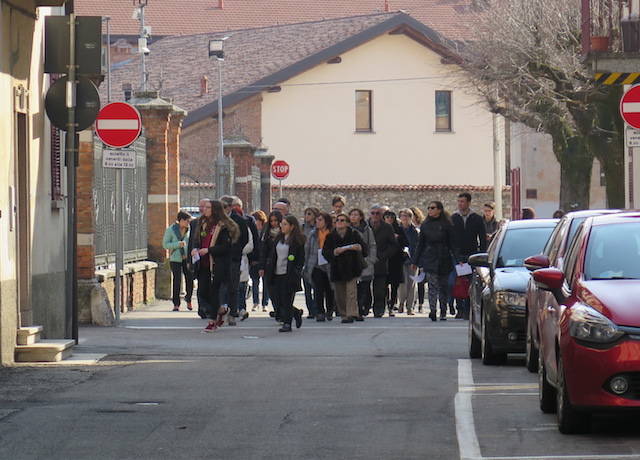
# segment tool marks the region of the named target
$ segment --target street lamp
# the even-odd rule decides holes
[[[230,163],[224,158],[223,121],[223,96],[222,73],[222,68],[224,60],[224,42],[230,37],[223,37],[209,40],[208,54],[210,58],[215,57],[218,62],[218,77],[219,82],[218,93],[218,154],[216,162],[216,191],[218,196],[231,194],[231,190]]]

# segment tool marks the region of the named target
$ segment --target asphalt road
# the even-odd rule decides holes
[[[554,417],[538,411],[536,377],[525,370],[518,356],[504,366],[488,367],[467,359],[467,323],[461,320],[433,323],[423,316],[373,319],[350,325],[308,322],[290,334],[278,334],[274,321],[262,315],[209,335],[200,332],[205,323],[190,312],[172,313],[163,306],[147,311],[125,315],[119,328],[82,328],[77,353],[102,353],[106,355],[98,365],[0,370],[0,459],[472,459],[591,459],[640,458],[640,426],[634,418],[597,420],[590,435],[564,436],[557,431]]]

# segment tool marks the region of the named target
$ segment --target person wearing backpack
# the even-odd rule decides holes
[[[177,213],[176,222],[166,229],[163,239],[163,248],[170,251],[170,255],[169,260],[172,273],[172,289],[173,311],[179,311],[181,302],[180,295],[183,274],[185,279],[186,293],[185,300],[187,304],[187,309],[191,311],[193,309],[191,300],[193,291],[193,282],[192,275],[187,266],[187,247],[189,243],[190,235],[190,223],[192,216],[183,210]]]

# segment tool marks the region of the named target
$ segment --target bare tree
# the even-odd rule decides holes
[[[547,133],[552,137],[554,153],[560,164],[561,176],[560,206],[564,209],[588,209],[593,155],[619,141],[614,121],[610,115],[613,90],[596,86],[591,73],[581,57],[579,0],[488,0],[487,9],[477,16],[477,33],[474,40],[466,43],[462,52],[468,77],[484,97],[491,110],[513,121],[520,122],[534,129]],[[603,127],[599,125],[601,119],[609,120]]]

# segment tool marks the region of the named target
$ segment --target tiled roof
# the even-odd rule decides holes
[[[445,53],[449,52],[438,34],[404,13],[385,13],[239,31],[231,33],[225,43],[225,57],[223,75],[224,104],[228,106],[290,78],[295,75],[381,34],[406,26],[417,32],[426,43]],[[198,34],[179,37],[167,37],[151,45],[151,53],[147,60],[147,70],[149,74],[149,89],[159,89],[161,97],[171,99],[175,105],[190,112],[185,122],[186,126],[217,113],[216,101],[218,97],[217,60],[208,58],[208,41],[222,34]],[[112,92],[115,100],[123,100],[122,83],[131,83],[134,89],[139,87],[140,79],[139,55],[130,62],[112,71]],[[201,95],[200,87],[203,76],[207,76],[209,90],[207,94]],[[103,96],[106,85],[100,85]]]
[[[198,34],[296,23],[384,12],[385,0],[224,0],[224,8],[219,9],[219,0],[150,0],[145,10],[145,23],[152,27],[152,33],[157,36]],[[473,17],[474,5],[479,0],[387,0],[391,11],[404,11],[432,28],[452,40],[470,39],[470,23]],[[75,12],[80,15],[98,15],[111,17],[111,32],[115,35],[137,35],[139,30],[139,22],[131,17],[136,1],[128,0],[75,0]]]

